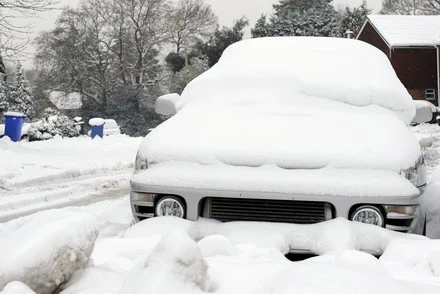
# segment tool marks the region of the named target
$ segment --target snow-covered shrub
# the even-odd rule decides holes
[[[42,119],[36,122],[31,125],[28,131],[29,140],[32,141],[40,140],[44,140],[52,138],[56,136],[67,137],[74,137],[78,136],[78,132],[75,127],[74,121],[66,116],[52,109],[49,108],[44,111]]]

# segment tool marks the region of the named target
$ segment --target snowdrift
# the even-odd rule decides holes
[[[89,214],[56,210],[48,210],[26,217],[17,219],[4,224],[0,224],[0,289],[4,288],[7,284],[13,281],[20,281],[27,285],[38,294],[51,293],[62,283],[68,280],[74,271],[87,265],[98,234],[97,221]]]
[[[63,290],[62,294],[87,293],[113,293],[117,294],[158,293],[175,293],[198,294],[205,293],[230,294],[339,293],[343,294],[360,293],[411,293],[438,294],[440,288],[439,265],[440,248],[438,241],[415,235],[401,234],[370,225],[350,222],[342,218],[316,225],[303,225],[245,222],[221,223],[210,220],[200,220],[196,222],[170,217],[159,217],[140,222],[127,230],[123,236],[99,240],[93,254],[94,265],[76,273]],[[301,262],[290,262],[284,255],[292,244],[303,244],[304,248],[312,248],[321,255]],[[358,249],[384,253],[379,259]]]

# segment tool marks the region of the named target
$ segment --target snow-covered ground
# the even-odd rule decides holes
[[[128,191],[129,179],[131,175],[137,150],[142,138],[133,138],[123,135],[114,136],[107,136],[103,139],[97,138],[93,140],[88,137],[83,137],[64,139],[55,139],[46,141],[13,143],[6,137],[0,139],[0,221],[50,207],[55,207],[73,202],[83,201],[87,199],[91,200],[111,190]]]
[[[31,260],[40,263],[66,241],[89,222],[89,235],[96,229],[99,233],[89,263],[82,269],[75,272],[67,284],[62,286],[61,293],[162,293],[340,293],[440,293],[440,240],[431,240],[420,236],[400,234],[377,227],[336,219],[325,223],[304,226],[289,224],[249,223],[219,223],[203,219],[196,222],[172,218],[156,218],[131,226],[132,218],[127,192],[123,190],[117,199],[102,201],[85,206],[73,206],[50,211],[44,211],[8,222],[0,225],[0,271],[0,280],[6,276],[16,274],[16,269],[31,268],[34,275],[47,269],[43,267],[33,267]],[[123,136],[116,136],[95,140],[81,138],[14,144],[4,139],[0,140],[1,163],[0,178],[0,215],[7,216],[10,211],[30,211],[35,208],[44,209],[66,197],[81,198],[113,189],[122,190],[126,188],[140,139]],[[440,127],[435,125],[422,125],[411,129],[424,147],[430,180],[430,204],[429,227],[438,231],[440,224],[440,201],[434,198],[440,192],[440,169],[435,167],[440,161]],[[320,255],[300,262],[291,262],[284,255],[292,243],[297,248],[309,249]],[[2,294],[29,294],[34,292],[21,282],[12,282],[5,287]],[[88,242],[77,242],[72,252]],[[1,267],[13,258],[14,266]],[[362,251],[372,252],[382,256],[378,258]],[[71,230],[58,230],[62,227],[79,229]],[[33,229],[37,223],[42,230]],[[11,243],[1,242],[5,240],[16,240]],[[38,252],[39,259],[31,253]],[[16,198],[15,207],[10,203]],[[21,254],[30,258],[20,258]],[[51,280],[52,286],[57,280]]]
[[[440,241],[427,239],[420,236],[400,234],[377,227],[338,219],[325,223],[305,226],[285,224],[241,223],[229,223],[223,224],[208,220],[193,222],[175,218],[157,218],[142,222],[129,228],[131,217],[127,198],[102,202],[83,207],[72,207],[59,210],[68,213],[90,214],[96,218],[101,235],[96,242],[89,266],[76,272],[67,284],[63,285],[61,293],[171,293],[370,293],[440,293]],[[299,262],[291,262],[284,255],[290,242],[300,242],[314,246],[321,255]],[[10,283],[3,294],[32,293],[19,283]],[[384,254],[378,259],[370,254],[358,251],[360,249],[375,249]]]

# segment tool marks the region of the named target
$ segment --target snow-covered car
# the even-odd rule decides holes
[[[432,103],[428,101],[424,100],[414,100],[413,102],[415,106],[416,110],[416,113],[414,117],[411,122],[411,125],[417,125],[417,124],[430,122],[431,123],[435,123],[438,115],[438,110],[436,106]]]
[[[105,119],[104,130],[104,135],[116,135],[120,134],[120,130],[119,126],[115,120],[113,119]]]
[[[30,123],[23,123],[21,133],[21,140],[26,140],[28,137],[28,131],[31,125]],[[0,138],[4,136],[5,129],[5,125],[4,124],[0,124]]]
[[[159,97],[156,102],[156,111],[164,115],[176,114],[154,129],[145,138],[139,149],[131,182],[131,204],[134,217],[138,221],[157,216],[169,215],[194,220],[200,217],[211,218],[221,221],[263,221],[307,224],[316,223],[340,217],[384,227],[395,231],[422,233],[425,221],[424,210],[420,205],[426,183],[425,166],[420,147],[408,126],[415,114],[415,107],[409,94],[397,77],[388,59],[381,51],[361,41],[346,39],[298,37],[277,37],[241,41],[227,48],[218,63],[186,86],[181,96],[174,94]]]

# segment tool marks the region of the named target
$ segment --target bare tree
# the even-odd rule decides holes
[[[36,62],[39,72],[49,75],[53,84],[51,88],[66,91],[77,91],[94,104],[104,109],[108,106],[109,98],[117,87],[132,87],[139,90],[150,89],[155,85],[160,66],[156,57],[161,46],[167,40],[166,27],[166,13],[170,8],[165,0],[83,0],[78,8],[64,10],[58,20],[54,30],[41,34],[37,41],[37,51]]]
[[[30,25],[19,25],[17,19],[19,20],[30,17],[35,17],[37,13],[51,9],[56,2],[53,0],[2,0],[0,3],[0,49],[8,55],[11,55],[22,51],[29,41],[29,39],[23,36],[30,31],[31,27]]]
[[[425,10],[429,12],[432,12],[432,14],[440,14],[440,0],[427,0],[425,4]]]
[[[128,41],[133,44],[134,50],[128,52],[127,61],[129,64],[132,83],[139,86],[151,82],[153,77],[149,75],[148,68],[157,61],[149,57],[157,51],[167,38],[167,28],[165,14],[168,8],[168,2],[161,0],[120,0],[124,5],[124,13],[127,17],[130,23],[131,29],[131,40]]]
[[[382,10],[379,12],[382,14],[388,14],[411,15],[425,15],[440,14],[440,0],[384,0],[382,3]]]
[[[168,14],[168,30],[170,42],[176,46],[176,52],[179,53],[182,47],[186,45],[187,47],[190,43],[194,43],[200,40],[207,39],[213,35],[217,27],[217,17],[213,12],[210,6],[202,0],[179,0],[171,9]]]

